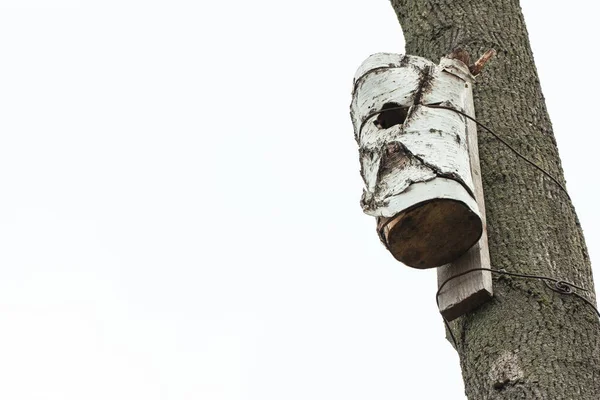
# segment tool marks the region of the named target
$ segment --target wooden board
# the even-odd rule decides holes
[[[490,260],[487,235],[487,227],[485,213],[485,206],[480,167],[477,136],[477,125],[469,119],[467,126],[467,136],[475,198],[478,204],[483,223],[483,233],[478,243],[460,258],[451,264],[438,268],[438,287],[450,277],[475,268],[490,268]],[[441,291],[438,299],[440,312],[446,320],[451,321],[483,304],[493,296],[491,272],[487,271],[475,271],[448,282]],[[466,111],[468,115],[474,116],[474,108],[471,95],[466,105]],[[452,68],[462,68],[455,60]],[[465,72],[458,70],[456,74]],[[468,84],[472,87],[472,82]]]

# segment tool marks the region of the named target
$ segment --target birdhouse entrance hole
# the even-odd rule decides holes
[[[387,129],[397,125],[403,124],[407,118],[409,107],[403,107],[399,104],[394,102],[388,102],[383,105],[379,114],[374,123],[378,128],[383,129]]]

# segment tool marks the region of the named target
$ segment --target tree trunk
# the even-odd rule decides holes
[[[592,308],[575,296],[568,296],[548,290],[542,282],[494,276],[494,300],[451,324],[457,340],[466,393],[469,399],[600,399],[600,332],[599,321]],[[517,0],[436,1],[432,0],[391,0],[404,32],[407,53],[422,56],[435,61],[457,47],[465,48],[475,59],[491,47],[498,52],[477,79],[474,91],[476,117],[528,158],[563,183],[564,178],[555,140],[536,71],[520,6]],[[595,304],[590,263],[581,228],[570,200],[558,185],[515,155],[511,150],[485,131],[479,130],[479,142],[492,268],[548,276],[571,282],[589,289],[590,293],[580,292]],[[565,62],[567,55],[557,52],[557,62]],[[572,68],[582,68],[573,60]]]

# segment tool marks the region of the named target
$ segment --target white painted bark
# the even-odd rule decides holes
[[[474,188],[471,175],[467,139],[467,121],[463,116],[450,110],[431,108],[426,106],[440,103],[464,112],[470,99],[472,79],[470,74],[460,62],[444,58],[439,65],[420,57],[386,53],[371,55],[359,68],[355,77],[351,113],[356,139],[359,145],[361,171],[365,185],[361,202],[365,213],[379,217],[392,217],[405,209],[425,200],[448,197],[447,185],[431,185],[425,190],[419,189],[423,197],[409,201],[415,194],[407,195],[409,187],[417,183],[443,178],[458,182],[462,188],[453,188],[455,199],[465,203],[475,214],[479,215],[477,205],[473,198]],[[410,107],[405,123],[383,129],[375,125],[380,110],[387,103],[395,103],[402,107]],[[394,155],[394,162],[389,162],[390,153]]]

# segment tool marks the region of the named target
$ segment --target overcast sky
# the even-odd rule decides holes
[[[403,52],[402,32],[388,0],[274,1],[94,0],[0,0],[0,399],[316,400],[465,399],[457,355],[444,337],[443,324],[435,306],[436,272],[409,269],[395,261],[377,240],[372,218],[362,214],[358,155],[349,115],[350,93],[355,70],[368,55],[380,51]],[[523,5],[540,76],[554,126],[570,192],[582,223],[597,277],[600,241],[595,172],[588,164],[597,157],[597,82],[591,73],[598,60],[595,3],[581,0],[536,2],[528,0]]]

